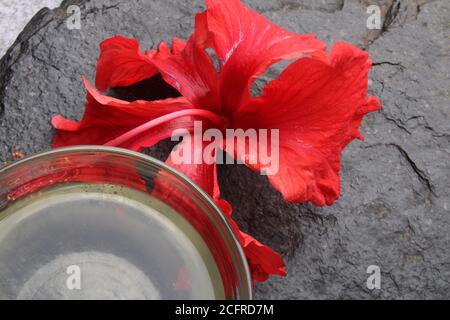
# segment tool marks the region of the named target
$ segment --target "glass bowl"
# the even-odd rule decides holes
[[[243,251],[225,217],[208,195],[186,177],[165,164],[149,156],[117,148],[89,146],[58,149],[22,160],[0,170],[0,299],[252,299],[252,290],[249,270]]]

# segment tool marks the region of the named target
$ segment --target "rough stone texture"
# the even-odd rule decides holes
[[[450,298],[450,197],[450,100],[449,96],[450,34],[450,3],[446,0],[425,1],[415,0],[321,0],[283,0],[267,1],[247,0],[248,4],[279,24],[293,31],[315,33],[329,44],[338,40],[349,41],[369,50],[375,62],[369,90],[383,101],[383,110],[367,117],[362,127],[366,140],[353,142],[342,155],[342,196],[333,207],[318,208],[308,205],[285,205],[279,194],[271,188],[266,179],[241,166],[221,166],[219,174],[223,195],[233,203],[240,225],[261,240],[283,253],[289,274],[288,278],[275,278],[257,287],[256,298],[296,299],[363,298]],[[169,40],[171,36],[187,37],[193,26],[193,14],[203,8],[201,1],[149,0],[130,1],[122,0],[71,0],[63,2],[61,9],[41,11],[31,22],[0,63],[0,108],[4,110],[0,118],[0,157],[6,160],[12,151],[20,150],[28,155],[48,149],[54,133],[48,119],[59,113],[71,118],[79,118],[83,112],[85,95],[79,76],[86,73],[93,80],[99,42],[115,33],[141,38],[144,48],[152,47],[161,40]],[[82,12],[82,30],[67,30],[65,23],[65,6],[79,2]],[[379,3],[383,16],[383,30],[366,29],[367,4]],[[381,289],[372,291],[366,289],[366,270],[369,265],[379,265],[382,273]],[[259,87],[280,72],[283,63],[272,68],[258,81]]]
[[[9,47],[14,41],[16,37],[37,11],[44,7],[48,7],[53,8],[58,6],[61,2],[61,0],[35,0],[31,1],[13,0],[3,0],[0,5],[0,29],[2,32],[0,35],[0,58],[4,54]]]

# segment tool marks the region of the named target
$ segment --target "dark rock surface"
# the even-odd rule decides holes
[[[286,260],[289,276],[285,278],[274,278],[257,288],[256,298],[282,299],[305,298],[450,298],[450,74],[450,2],[446,0],[427,1],[423,0],[300,0],[281,0],[267,1],[247,0],[247,4],[261,12],[275,22],[292,31],[314,33],[330,44],[338,40],[350,41],[368,50],[376,63],[371,74],[370,91],[383,101],[383,110],[367,117],[362,127],[366,140],[353,142],[343,154],[342,171],[342,197],[333,207],[319,208],[308,205],[287,205],[262,177],[241,166],[220,166],[220,179],[223,195],[233,203],[240,224],[262,241],[282,252]],[[57,10],[42,10],[30,23],[0,63],[0,159],[9,160],[11,151],[21,151],[27,155],[49,149],[54,132],[49,122],[52,116],[60,113],[75,120],[83,114],[85,95],[80,76],[84,74],[93,79],[99,42],[116,34],[140,38],[144,48],[154,47],[161,40],[169,41],[171,35],[186,38],[193,28],[193,14],[203,8],[201,1],[173,0],[96,0],[68,0]],[[384,18],[382,31],[366,29],[367,5],[379,3]],[[82,30],[69,30],[66,26],[66,6],[79,3],[82,14]],[[370,291],[366,286],[368,265],[377,265],[382,269],[381,289]],[[265,82],[279,72],[280,66],[275,66],[259,82]]]

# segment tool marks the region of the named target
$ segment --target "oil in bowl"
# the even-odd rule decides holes
[[[0,189],[3,201],[0,207],[0,299],[248,299],[252,297],[248,269],[242,251],[224,217],[205,194],[183,176],[150,157],[119,149],[96,147],[73,147],[54,151],[22,161],[0,172]],[[150,192],[156,181],[160,181],[160,192]]]

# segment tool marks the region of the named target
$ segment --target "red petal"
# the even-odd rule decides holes
[[[145,101],[140,101],[128,102],[113,98],[101,95],[85,80],[87,91],[87,101],[85,113],[82,120],[78,122],[67,120],[60,116],[56,116],[52,121],[53,126],[58,130],[53,147],[60,147],[64,146],[89,144],[96,145],[102,145],[144,123],[169,113],[182,110],[189,107],[187,100],[183,98],[169,99],[151,102]],[[161,132],[147,143],[138,140],[131,149],[136,150],[140,148],[137,144],[141,143],[141,145],[156,143],[155,139],[159,139]],[[166,131],[172,130],[174,124],[172,123]]]
[[[226,200],[220,199],[216,199],[216,203],[227,217],[230,224],[243,248],[245,254],[251,271],[253,283],[262,282],[266,281],[270,275],[286,276],[286,271],[284,263],[280,255],[268,247],[262,244],[251,236],[240,230],[238,226],[231,216],[232,211],[232,207]]]
[[[170,52],[174,55],[176,55],[180,53],[184,50],[186,46],[186,42],[178,38],[173,38],[172,41],[172,52]]]
[[[145,54],[141,53],[138,40],[134,39],[126,38],[122,36],[116,36],[102,42],[100,46],[101,52],[97,65],[96,82],[96,86],[100,91],[105,91],[109,88],[123,86],[128,86],[136,83],[142,80],[147,79],[159,72],[153,64],[149,55],[150,51]]]
[[[100,46],[101,50],[97,65],[96,86],[99,90],[104,91],[110,88],[124,86],[128,86],[149,78],[159,72],[152,62],[156,57],[162,59],[181,52],[187,44],[178,38],[173,38],[172,43],[172,51],[165,42],[161,42],[157,51],[153,50],[149,50],[142,54],[138,40],[121,36],[116,36],[102,42]]]
[[[192,135],[192,138],[184,138],[182,142],[178,144],[169,156],[166,163],[180,172],[184,174],[200,187],[203,190],[212,197],[217,194],[220,194],[216,180],[216,167],[215,163],[211,164],[208,164],[203,161],[203,149],[195,149],[195,139]],[[190,150],[192,155],[189,155],[190,160],[188,164],[176,162],[174,159],[176,154],[181,150]]]
[[[201,48],[197,45],[193,38],[191,38],[182,52],[179,54],[167,57],[158,57],[154,59],[154,63],[158,68],[166,82],[174,87],[196,107],[216,111],[220,109],[220,105],[218,97],[218,76],[213,63],[209,55]]]
[[[220,192],[217,177],[216,164],[179,164],[174,162],[172,153],[168,158],[167,163],[187,176],[211,196],[215,201],[227,218],[241,245],[247,258],[252,274],[253,283],[264,281],[268,279],[269,275],[273,274],[282,276],[286,275],[285,267],[281,257],[269,247],[265,246],[249,235],[241,231],[231,216],[232,208],[228,202],[220,198]],[[187,139],[179,144],[181,148],[187,144],[191,144],[191,149],[192,152],[191,161],[202,159],[203,150],[195,150],[194,145],[194,139]],[[168,191],[168,195],[174,191]],[[159,190],[158,185],[155,189]]]
[[[279,254],[261,243],[249,235],[241,231],[241,237],[244,239],[242,245],[248,261],[252,276],[253,283],[266,281],[270,275],[286,276],[286,269],[283,261]]]
[[[362,137],[358,130],[364,115],[380,108],[380,102],[374,97],[366,98],[369,71],[371,66],[371,61],[366,53],[349,44],[339,43],[332,48],[329,59],[303,58],[290,65],[278,78],[267,85],[262,96],[249,103],[243,112],[235,117],[236,127],[251,127],[280,129],[280,150],[279,173],[269,176],[270,181],[284,196],[286,200],[296,202],[311,201],[317,205],[331,204],[340,196],[340,155],[345,146],[353,139]],[[264,169],[254,165],[255,169]]]
[[[326,48],[323,43],[315,39],[315,35],[302,35],[289,32],[274,24],[264,17],[245,6],[238,0],[206,0],[208,10],[197,16],[195,37],[202,46],[211,47],[215,50],[221,66],[220,83],[221,100],[224,107],[231,113],[242,105],[250,96],[250,87],[255,78],[262,74],[271,65],[281,60],[297,58],[306,54],[313,54],[318,51],[322,51]]]

